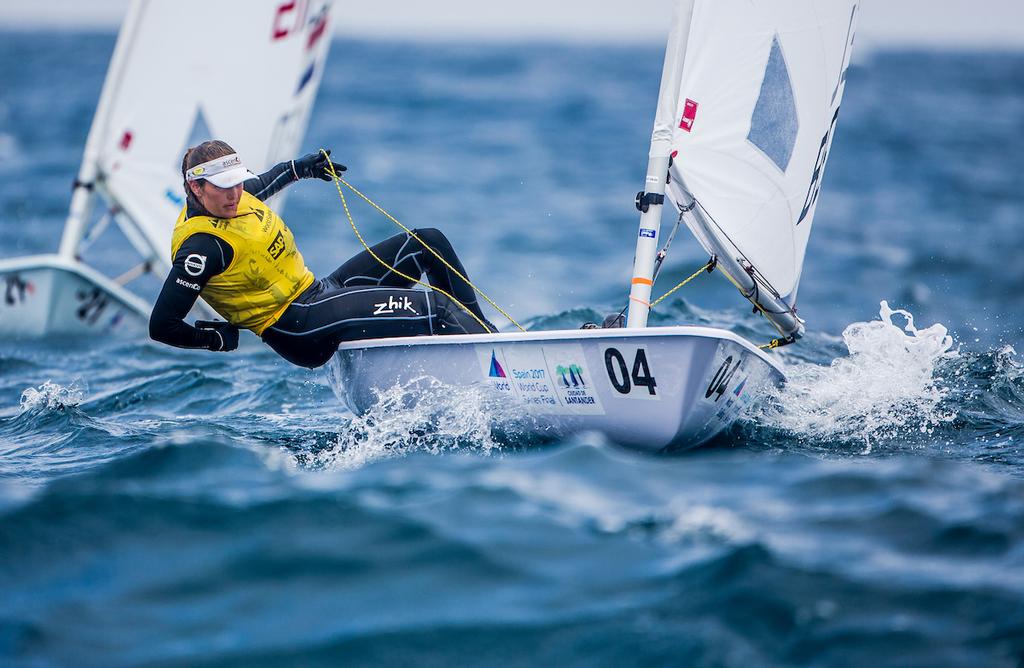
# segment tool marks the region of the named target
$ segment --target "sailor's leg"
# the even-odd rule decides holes
[[[425,274],[430,284],[448,293],[468,308],[480,319],[484,319],[475,291],[451,269],[465,276],[465,269],[449,241],[442,232],[434,228],[414,229],[415,237],[406,233],[394,236],[371,247],[373,254],[365,250],[350,259],[324,280],[330,285],[337,287],[349,287],[366,285],[396,287],[410,287],[413,283],[395,272],[418,278]],[[439,257],[425,248],[424,244],[437,253]],[[387,266],[375,259],[373,255],[379,257]]]
[[[413,230],[423,244],[415,244],[421,250],[416,256],[416,261],[428,278],[430,284],[439,288],[451,295],[474,313],[480,319],[485,320],[479,304],[475,290],[458,275],[467,276],[467,273],[450,242],[442,232],[434,227]],[[423,248],[424,244],[435,251],[437,255]]]
[[[484,322],[483,326],[464,309],[457,305],[440,293],[432,292],[436,316],[432,322],[435,334],[472,334],[489,333],[494,333],[498,331],[494,325],[482,317],[478,316]]]
[[[340,288],[362,286],[410,287],[416,283],[398,274],[395,270],[419,280],[423,272],[416,262],[417,253],[422,252],[422,247],[406,233],[401,233],[376,244],[349,259],[323,280],[331,287]]]
[[[436,311],[427,292],[417,289],[366,287],[336,289],[326,288],[304,302],[297,300],[291,304],[279,320],[262,334],[263,340],[280,355],[294,364],[311,368],[320,366],[328,361],[342,341],[435,334]]]
[[[293,302],[278,321],[263,333],[263,340],[288,361],[301,366],[315,368],[327,362],[336,350],[339,343],[352,340],[444,334],[483,333],[485,329],[462,309],[440,294],[417,289],[370,287],[324,289],[304,301]]]

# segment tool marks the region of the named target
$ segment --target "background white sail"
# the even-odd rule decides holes
[[[180,165],[185,148],[211,138],[224,139],[238,151],[249,168],[258,172],[284,159],[293,158],[301,142],[323,70],[332,30],[329,3],[322,0],[177,0],[173,1],[137,0],[122,30],[119,44],[105,84],[106,114],[99,110],[89,139],[96,152],[99,185],[130,219],[159,263],[169,263],[171,229],[184,201]]]
[[[737,249],[776,290],[786,303],[793,306],[824,168],[844,87],[860,4],[855,0],[690,0],[679,3],[666,57],[651,154],[663,157],[677,151],[667,194],[677,204],[689,202],[688,190],[702,206],[719,241]],[[702,243],[704,230],[693,230]]]

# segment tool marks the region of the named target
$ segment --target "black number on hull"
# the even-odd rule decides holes
[[[635,386],[640,387],[647,387],[648,391],[650,395],[656,395],[655,388],[657,384],[655,379],[651,374],[644,349],[640,348],[637,351],[632,370],[632,379]]]
[[[718,370],[714,376],[706,391],[705,398],[709,398],[713,395],[718,394],[715,398],[716,403],[724,394],[731,378],[739,368],[740,363],[733,365],[733,356],[728,356]]]
[[[610,348],[605,351],[605,363],[608,376],[614,388],[621,394],[628,394],[631,390],[630,380],[626,363],[621,353],[616,348]],[[616,375],[616,366],[617,366],[620,374]]]
[[[638,348],[635,355],[631,374],[624,357],[620,351],[614,348],[608,348],[605,352],[605,363],[609,379],[615,390],[621,394],[629,394],[636,387],[646,387],[649,395],[656,396],[657,381],[651,373],[644,348]]]
[[[76,294],[77,299],[83,304],[75,311],[78,318],[91,325],[95,324],[108,305],[108,297],[98,288],[94,288],[90,291],[86,290],[79,290]]]

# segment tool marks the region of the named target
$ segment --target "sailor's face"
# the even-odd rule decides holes
[[[207,181],[197,188],[192,188],[197,198],[206,210],[215,217],[224,218],[231,218],[236,215],[243,188],[242,184],[227,188],[220,188]]]

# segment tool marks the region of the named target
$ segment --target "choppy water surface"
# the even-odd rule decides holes
[[[231,356],[175,350],[142,340],[0,342],[0,663],[8,665],[454,665],[1021,665],[1024,657],[1024,372],[1020,356],[1024,276],[1014,258],[1024,239],[1024,54],[876,53],[853,69],[800,291],[809,337],[780,353],[791,381],[705,449],[675,457],[642,457],[589,435],[547,444],[492,437],[479,397],[444,393],[412,410],[397,402],[358,418],[341,407],[323,374],[291,368],[251,338]],[[632,257],[633,195],[641,183],[662,56],[656,50],[621,47],[431,45],[337,42],[333,50],[306,144],[332,147],[356,182],[409,225],[442,227],[490,295],[538,328],[573,326],[620,307]],[[0,254],[53,252],[114,36],[6,33],[0,44]],[[357,249],[330,185],[307,182],[293,189],[286,214],[314,272],[328,271]],[[760,342],[771,334],[722,282],[704,278],[655,316],[656,322],[722,325]],[[130,264],[125,244],[110,234],[90,250],[91,261],[112,271]],[[665,279],[683,278],[705,260],[695,245],[679,237]],[[388,222],[357,208],[357,220],[373,239],[391,233]]]

